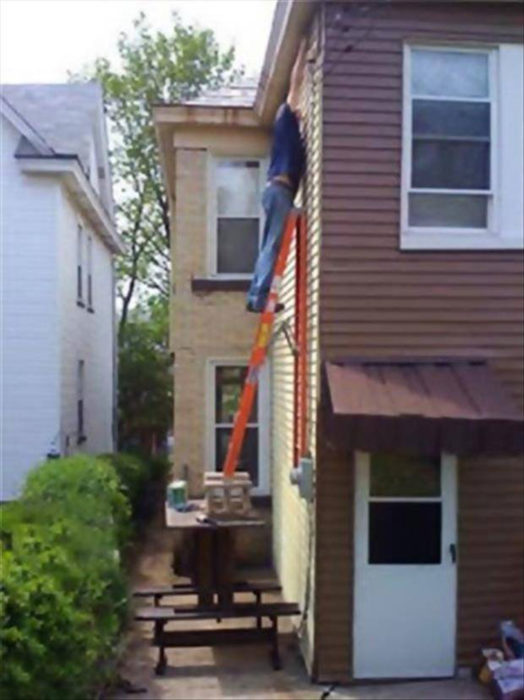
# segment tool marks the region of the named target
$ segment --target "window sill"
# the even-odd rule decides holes
[[[481,232],[470,232],[458,230],[443,232],[441,228],[430,231],[416,231],[402,232],[400,240],[400,249],[406,251],[415,251],[480,250],[522,250],[524,246],[523,237],[502,237],[493,233]]]
[[[76,303],[78,307],[83,308],[85,308],[85,304],[82,300],[78,299],[77,299]]]
[[[239,278],[235,279],[221,278],[192,278],[191,283],[191,288],[193,292],[211,292],[234,291],[247,292],[252,281],[248,278]]]

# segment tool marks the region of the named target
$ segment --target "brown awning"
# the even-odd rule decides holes
[[[459,455],[478,454],[499,455],[524,453],[524,424],[522,415],[505,391],[485,361],[469,360],[436,360],[431,359],[413,360],[403,358],[385,361],[373,359],[349,360],[339,363],[325,363],[331,406],[327,418],[327,427],[331,435],[350,449],[368,451],[392,451],[428,454],[447,452]]]

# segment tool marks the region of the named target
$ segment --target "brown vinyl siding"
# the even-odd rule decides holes
[[[348,40],[364,32],[343,34],[334,28],[336,12],[348,13],[350,3],[325,3],[325,53],[323,86],[322,229],[320,280],[320,345],[322,360],[347,356],[438,355],[484,355],[520,407],[523,402],[523,252],[491,251],[400,252],[400,186],[402,131],[402,61],[404,41],[522,42],[523,8],[518,4],[403,3],[376,13],[375,29],[349,53],[342,51]],[[458,665],[474,663],[480,646],[495,637],[499,618],[521,616],[523,543],[521,538],[524,485],[520,460],[475,460],[459,465]],[[322,445],[322,428],[319,424],[319,469],[317,483],[317,642],[320,679],[342,680],[350,676],[352,620],[350,613],[352,594],[352,467],[349,455],[330,457],[332,446]]]

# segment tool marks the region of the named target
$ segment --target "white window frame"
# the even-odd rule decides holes
[[[208,157],[207,177],[208,223],[208,273],[211,278],[226,280],[248,280],[252,279],[252,273],[219,273],[217,267],[218,257],[217,224],[218,219],[216,189],[217,183],[216,173],[217,165],[220,161],[255,161],[259,163],[259,185],[260,199],[265,185],[267,160],[259,156],[241,155],[229,156],[221,154],[220,155],[209,152]],[[262,241],[264,218],[264,211],[260,200],[259,205],[259,250]]]
[[[268,357],[261,370],[257,394],[258,400],[258,441],[259,447],[258,462],[259,471],[258,475],[259,481],[258,486],[252,489],[252,494],[256,496],[265,496],[270,494],[269,440],[270,430],[269,418],[270,414],[270,362]],[[223,424],[215,424],[216,374],[216,368],[220,366],[249,366],[245,357],[237,358],[229,357],[225,358],[207,358],[205,377],[206,387],[205,393],[206,397],[206,453],[205,457],[206,471],[215,471],[216,452],[215,429]],[[248,423],[248,427],[255,427],[255,424]],[[225,424],[221,427],[230,427]]]
[[[401,249],[495,249],[515,247],[515,244],[498,235],[500,198],[499,181],[499,141],[498,110],[499,106],[498,91],[498,46],[469,46],[450,44],[435,44],[425,43],[405,43],[404,48],[403,77],[402,166],[401,189]],[[489,58],[489,101],[491,105],[490,164],[490,190],[460,190],[417,188],[411,187],[412,161],[412,107],[411,84],[411,52],[417,50],[446,51],[461,53],[486,53]],[[488,200],[487,229],[436,227],[410,227],[408,222],[409,208],[409,194],[414,192],[451,195],[455,194],[487,196]],[[416,96],[423,99],[434,100],[463,101],[462,98],[441,96]],[[485,98],[468,98],[467,102],[487,102]]]

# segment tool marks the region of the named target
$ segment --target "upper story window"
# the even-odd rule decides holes
[[[522,47],[505,45],[494,49],[406,46],[405,59],[403,134],[402,242],[402,247],[435,249],[444,248],[508,248],[522,246],[522,173],[522,136]],[[507,175],[514,171],[517,182]],[[520,107],[514,97],[520,93]]]
[[[83,280],[84,274],[84,233],[82,225],[78,224],[77,229],[77,293],[77,302],[82,305],[84,304],[84,284]]]
[[[93,239],[90,235],[87,240],[87,305],[89,310],[93,310]]]
[[[252,274],[259,248],[261,233],[261,207],[260,203],[262,176],[262,165],[261,160],[233,158],[214,158],[212,162],[210,188],[211,192],[210,249],[210,273],[215,276],[249,278]]]
[[[79,360],[77,364],[77,444],[81,444],[86,441],[85,432],[85,360]]]

